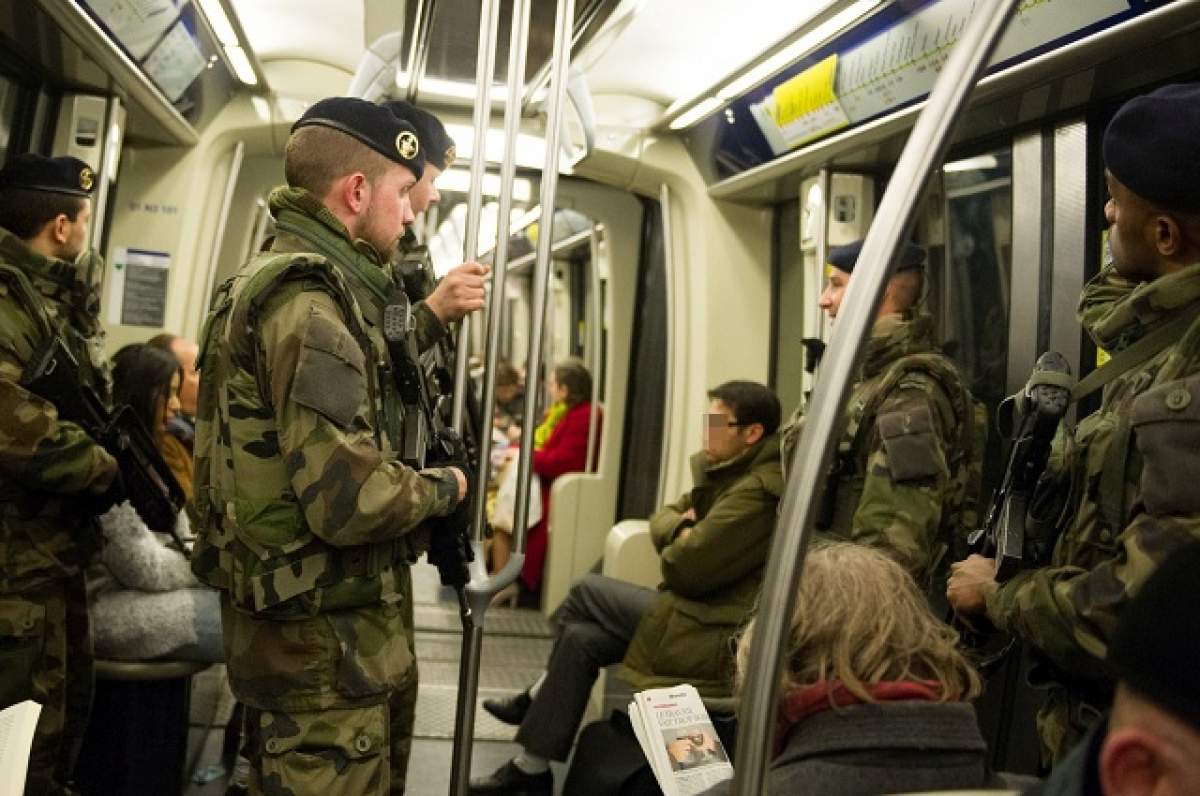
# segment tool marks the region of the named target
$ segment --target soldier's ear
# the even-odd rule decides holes
[[[1180,253],[1185,241],[1183,231],[1178,221],[1171,215],[1162,214],[1154,217],[1155,233],[1155,245],[1159,254],[1165,257],[1172,257]]]
[[[51,235],[54,241],[59,244],[64,244],[68,241],[72,220],[65,214],[59,214],[49,223]]]

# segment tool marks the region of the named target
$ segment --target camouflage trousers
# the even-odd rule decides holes
[[[403,794],[414,726],[418,680],[412,628],[411,587],[407,588],[401,602],[326,613],[300,620],[278,621],[256,618],[233,608],[226,595],[222,603],[228,669],[233,693],[245,704],[243,752],[251,762],[250,792],[267,796],[315,796]]]
[[[27,796],[70,793],[68,786],[83,738],[91,705],[93,678],[93,659],[83,574],[17,594],[0,594],[0,708],[29,698],[43,705],[32,745],[25,791]]]
[[[1036,724],[1041,750],[1041,768],[1046,773],[1060,762],[1087,734],[1096,721],[1101,718],[1106,707],[1089,704],[1062,686],[1053,686],[1048,689],[1046,698],[1036,715]]]

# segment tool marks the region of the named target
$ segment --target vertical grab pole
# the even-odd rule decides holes
[[[527,373],[537,374],[541,364],[552,257],[554,208],[557,188],[561,130],[574,17],[574,0],[558,0],[552,59],[551,81],[548,99],[548,117],[545,138],[545,159],[540,188],[541,215],[533,279],[534,299],[531,316],[530,345]],[[521,437],[514,515],[514,558],[524,559],[526,540],[534,434],[524,432]],[[524,416],[527,420],[533,417],[536,410],[537,390],[526,389],[524,399]]]
[[[495,372],[498,360],[507,260],[507,249],[515,165],[515,150],[519,129],[531,0],[515,0],[510,28],[504,151],[501,167],[501,187],[488,316],[488,329],[477,477],[473,507],[473,536],[478,552],[472,582],[458,593],[463,628],[450,789],[451,796],[465,796],[469,783],[474,732],[475,708],[482,650],[484,616],[492,595],[500,588],[513,580],[523,561],[523,547],[514,553],[503,572],[512,571],[509,580],[497,587],[483,572],[481,551],[485,525],[485,492],[489,473],[491,446],[491,418],[495,404]],[[464,368],[465,349],[463,345],[456,368]],[[481,136],[475,146],[483,148],[486,142]]]
[[[793,457],[781,517],[772,545],[761,593],[770,597],[761,601],[750,655],[739,730],[734,795],[755,796],[762,794],[777,707],[783,649],[794,608],[805,553],[815,518],[817,489],[823,484],[838,433],[844,426],[844,403],[894,258],[915,216],[917,202],[930,173],[942,161],[955,122],[1016,7],[1017,0],[980,0],[941,72],[904,149],[868,233],[836,325],[820,378],[816,383],[811,409]]]
[[[589,250],[590,262],[589,271],[592,312],[592,324],[590,325],[592,358],[592,384],[591,401],[592,409],[589,419],[586,471],[593,472],[597,469],[595,465],[596,436],[598,420],[598,400],[602,366],[602,346],[603,328],[601,290],[598,261],[600,250],[599,242],[600,228],[598,224],[592,224],[589,242]]]
[[[476,75],[477,90],[473,111],[474,131],[468,198],[468,210],[462,257],[464,261],[473,261],[479,254],[479,233],[482,211],[483,181],[486,168],[486,136],[490,126],[492,81],[495,69],[496,43],[500,4],[499,0],[482,0]],[[455,367],[455,384],[452,399],[452,429],[461,436],[463,432],[463,417],[467,390],[472,388],[468,380],[468,366],[470,339],[469,315],[460,321],[456,344]],[[488,426],[481,424],[481,432]]]

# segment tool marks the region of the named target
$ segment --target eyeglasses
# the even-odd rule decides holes
[[[704,413],[704,423],[707,428],[715,428],[742,427],[752,425],[752,423],[732,421],[724,414],[712,413]]]

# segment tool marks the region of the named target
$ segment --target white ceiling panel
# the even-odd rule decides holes
[[[336,67],[353,74],[365,49],[363,0],[232,0],[232,4],[249,40],[251,48],[262,63],[277,59],[304,59]]]

